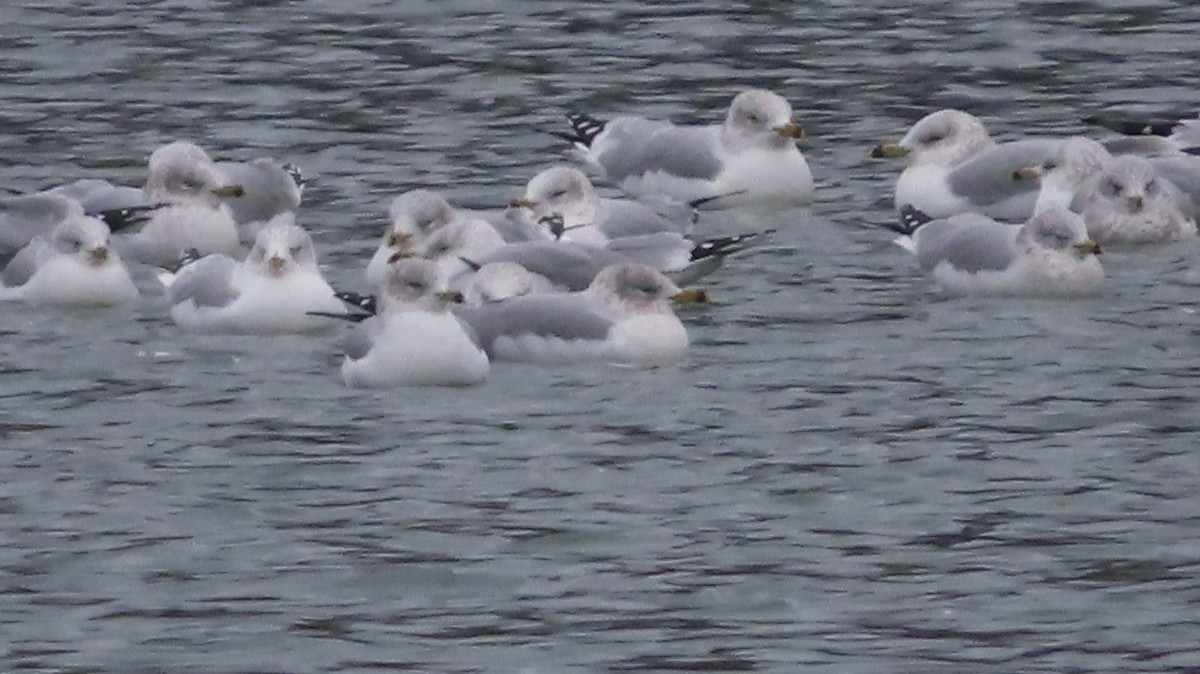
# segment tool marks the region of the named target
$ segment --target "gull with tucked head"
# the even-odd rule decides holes
[[[46,303],[81,305],[111,305],[125,303],[136,299],[138,292],[117,253],[109,248],[109,228],[98,219],[76,213],[57,225],[48,237],[37,237],[15,255],[0,275],[4,286],[0,297]]]
[[[245,194],[243,187],[229,180],[200,147],[183,141],[162,146],[151,153],[144,193],[149,203],[162,204],[140,231],[125,240],[130,257],[148,264],[170,264],[185,250],[193,248],[202,254],[217,253],[231,254],[239,249],[239,237],[236,224],[225,199]]]
[[[680,125],[628,115],[607,122],[583,113],[567,116],[573,131],[563,136],[574,143],[578,156],[631,196],[663,195],[684,202],[702,201],[710,208],[784,208],[807,205],[813,197],[813,176],[795,141],[804,134],[794,120],[792,108],[785,99],[769,91],[754,88],[740,92],[730,103],[723,125]]]
[[[492,360],[501,360],[558,363],[597,360],[647,365],[669,363],[681,359],[688,349],[687,331],[671,309],[671,300],[683,293],[672,281],[653,268],[635,263],[623,263],[610,266],[598,273],[588,288],[579,292],[525,295],[496,303],[462,309],[460,314],[478,336],[481,344]]]
[[[1057,206],[1050,206],[1036,214],[1023,225],[1008,225],[976,213],[961,214],[942,219],[932,219],[915,208],[902,207],[903,220],[898,229],[907,237],[901,244],[915,254],[921,267],[930,273],[947,293],[955,295],[992,295],[1034,297],[1076,297],[1097,294],[1103,286],[1104,272],[1097,257],[1101,248],[1087,236],[1086,225],[1079,215]]]
[[[225,255],[207,255],[183,266],[175,273],[164,272],[160,278],[167,290],[172,319],[184,329],[207,332],[259,333],[263,334],[307,332],[327,327],[331,319],[313,313],[344,314],[346,310],[321,275],[312,241],[307,232],[295,224],[290,212],[278,216],[260,231],[248,256],[240,263]]]
[[[480,383],[490,370],[489,360],[468,327],[448,308],[462,302],[462,293],[443,291],[436,264],[421,258],[399,257],[391,263],[381,289],[377,314],[356,325],[343,342],[344,356],[341,372],[344,381],[352,386],[431,385],[459,386]]]

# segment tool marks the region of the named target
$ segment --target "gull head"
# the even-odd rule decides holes
[[[499,302],[514,297],[543,292],[548,292],[553,289],[552,285],[546,278],[532,272],[521,265],[513,262],[502,261],[485,264],[472,275],[464,291],[466,304],[479,305]]]
[[[1120,155],[1103,164],[1093,177],[1093,198],[1118,212],[1133,215],[1141,214],[1153,203],[1162,198],[1169,190],[1148,160],[1142,157],[1131,155]]]
[[[994,144],[982,123],[976,117],[965,112],[953,109],[945,109],[930,114],[915,123],[899,142],[883,144],[875,147],[870,154],[874,158],[909,157],[912,163],[926,163],[944,166],[952,166]]]
[[[793,111],[787,100],[772,92],[760,89],[751,89],[739,93],[730,104],[722,130],[724,143],[739,146],[764,145],[770,147],[786,147],[804,136],[804,130],[793,120]]]
[[[1054,205],[1066,208],[1087,180],[1098,171],[1110,156],[1106,149],[1097,142],[1083,136],[1075,136],[1065,140],[1054,155],[1046,159],[1041,165],[1020,169],[1014,173],[1014,178],[1020,180],[1040,180],[1040,190],[1036,210]]]
[[[243,196],[245,192],[241,185],[230,183],[224,175],[201,148],[189,142],[178,141],[157,148],[151,155],[148,165],[148,175],[144,190],[148,198],[167,202],[184,201],[197,201],[217,206],[223,198]]]
[[[391,263],[382,286],[381,303],[381,312],[393,312],[414,310],[437,311],[446,311],[450,305],[463,303],[463,294],[457,291],[443,291],[439,276],[439,269],[434,261],[417,257],[400,257]]]
[[[535,175],[527,184],[524,195],[511,203],[510,207],[531,209],[534,221],[540,222],[560,215],[566,227],[591,224],[595,218],[599,200],[591,181],[581,170],[572,166],[560,165],[548,168]]]
[[[455,211],[442,195],[434,191],[425,189],[415,189],[404,193],[396,197],[389,206],[389,235],[417,237],[423,236],[451,223],[455,218]]]
[[[652,267],[637,263],[621,263],[612,265],[600,271],[591,282],[586,292],[598,299],[611,310],[621,313],[657,313],[670,311],[670,301],[682,292],[680,288],[666,276]]]
[[[87,216],[73,216],[56,226],[51,235],[51,246],[56,254],[70,256],[78,256],[86,264],[99,267],[116,258],[109,248],[110,230],[101,220]]]
[[[247,265],[261,275],[278,278],[297,270],[317,270],[316,252],[312,240],[306,231],[294,223],[294,217],[290,214],[280,214],[260,230],[256,237],[255,242],[246,260]]]
[[[425,239],[419,247],[418,252],[421,256],[432,259],[455,258],[463,257],[474,260],[484,257],[505,245],[505,241],[492,225],[481,219],[459,221],[443,227],[435,231]]]
[[[1030,249],[1037,247],[1049,250],[1073,254],[1081,258],[1102,253],[1100,247],[1089,237],[1086,225],[1082,217],[1064,208],[1054,206],[1038,212],[1023,225],[1017,241]]]

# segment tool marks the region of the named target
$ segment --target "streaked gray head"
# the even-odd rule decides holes
[[[455,211],[441,194],[427,189],[415,189],[404,193],[396,197],[389,206],[390,232],[413,235],[429,233],[451,223],[455,217]]]
[[[72,216],[55,227],[51,236],[51,244],[55,252],[64,255],[80,255],[93,264],[103,264],[109,257],[108,249],[110,234],[109,228],[99,219],[86,216]]]
[[[1023,233],[1039,246],[1051,250],[1065,251],[1072,248],[1082,252],[1094,253],[1098,250],[1089,238],[1085,222],[1082,217],[1061,207],[1051,207],[1037,213],[1024,225]]]
[[[506,243],[503,238],[488,222],[481,220],[465,220],[448,225],[436,230],[425,239],[418,248],[421,255],[428,258],[457,257],[462,256],[474,260],[489,254]]]
[[[910,152],[915,161],[927,161],[945,165],[952,165],[992,144],[991,138],[983,125],[976,117],[960,110],[945,109],[927,115],[912,126],[899,144]]]
[[[770,91],[759,89],[752,89],[741,92],[733,99],[728,110],[722,132],[725,141],[744,145],[749,144],[762,144],[781,147],[793,142],[802,134],[793,119],[793,111],[787,100]]]
[[[589,286],[588,292],[601,297],[609,302],[622,305],[628,309],[645,309],[666,308],[668,300],[681,292],[678,286],[658,270],[646,265],[635,263],[624,263],[609,266],[598,273]]]
[[[1121,212],[1135,214],[1143,211],[1148,202],[1162,196],[1165,189],[1163,182],[1150,162],[1145,158],[1133,155],[1122,155],[1113,158],[1102,165],[1094,177],[1092,197],[1101,200]]]
[[[236,196],[234,186],[227,184],[226,178],[202,149],[190,142],[178,141],[155,149],[149,160],[147,181],[144,189],[149,198],[166,200],[192,198],[216,204],[222,196]]]
[[[258,232],[254,245],[247,258],[247,263],[263,274],[278,277],[298,269],[317,269],[317,262],[315,248],[310,236],[305,230],[294,223],[294,217],[289,214],[280,214]]]

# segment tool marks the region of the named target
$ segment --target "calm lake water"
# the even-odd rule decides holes
[[[811,136],[804,146],[819,187],[812,210],[761,218],[707,213],[700,229],[715,233],[770,226],[781,229],[770,245],[709,277],[716,304],[682,313],[694,346],[685,364],[648,371],[599,364],[568,368],[498,365],[480,388],[350,391],[338,379],[338,334],[270,339],[187,335],[174,328],[152,283],[135,309],[82,313],[6,304],[0,319],[0,670],[37,672],[210,673],[289,672],[1175,672],[1200,671],[1200,498],[1196,497],[1200,359],[1197,244],[1107,254],[1108,291],[1098,299],[1070,302],[945,299],[883,229],[900,166],[867,160],[867,150],[937,107],[960,107],[981,116],[997,138],[1087,132],[1079,117],[1100,110],[1192,116],[1197,108],[1200,6],[1187,2],[926,2],[723,3],[359,2],[128,2],[45,0],[0,8],[1,185],[25,190],[87,176],[140,184],[149,152],[172,139],[193,139],[222,160],[268,155],[300,164],[312,178],[301,216],[335,285],[356,289],[393,195],[416,186],[438,186],[460,205],[499,206],[564,150],[552,135],[570,109],[714,122],[740,87],[766,86],[789,98]]]

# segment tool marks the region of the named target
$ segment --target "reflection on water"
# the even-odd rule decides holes
[[[712,280],[716,305],[683,312],[695,348],[685,365],[664,369],[498,367],[478,389],[357,392],[339,384],[337,336],[265,340],[180,334],[153,292],[130,311],[75,313],[11,306],[0,324],[0,466],[0,612],[8,669],[73,672],[550,671],[1184,671],[1196,664],[1194,444],[1197,364],[1195,245],[1105,256],[1110,291],[1096,300],[1066,303],[942,299],[882,230],[897,166],[867,161],[865,150],[933,108],[959,106],[981,115],[997,137],[1082,132],[1085,111],[1194,113],[1197,9],[1183,2],[925,3],[914,9],[858,3],[601,3],[566,9],[541,3],[140,3],[115,11],[109,4],[52,2],[0,9],[3,185],[26,189],[91,175],[139,183],[149,151],[167,139],[192,138],[221,159],[270,155],[297,162],[313,177],[300,221],[313,232],[334,283],[354,288],[393,195],[417,185],[439,186],[460,204],[500,205],[538,169],[565,156],[551,134],[571,108],[712,122],[740,86],[769,86],[790,99],[811,135],[805,148],[819,185],[813,209],[749,223],[782,229],[769,248],[732,263]],[[749,224],[710,213],[700,227],[718,233]]]

